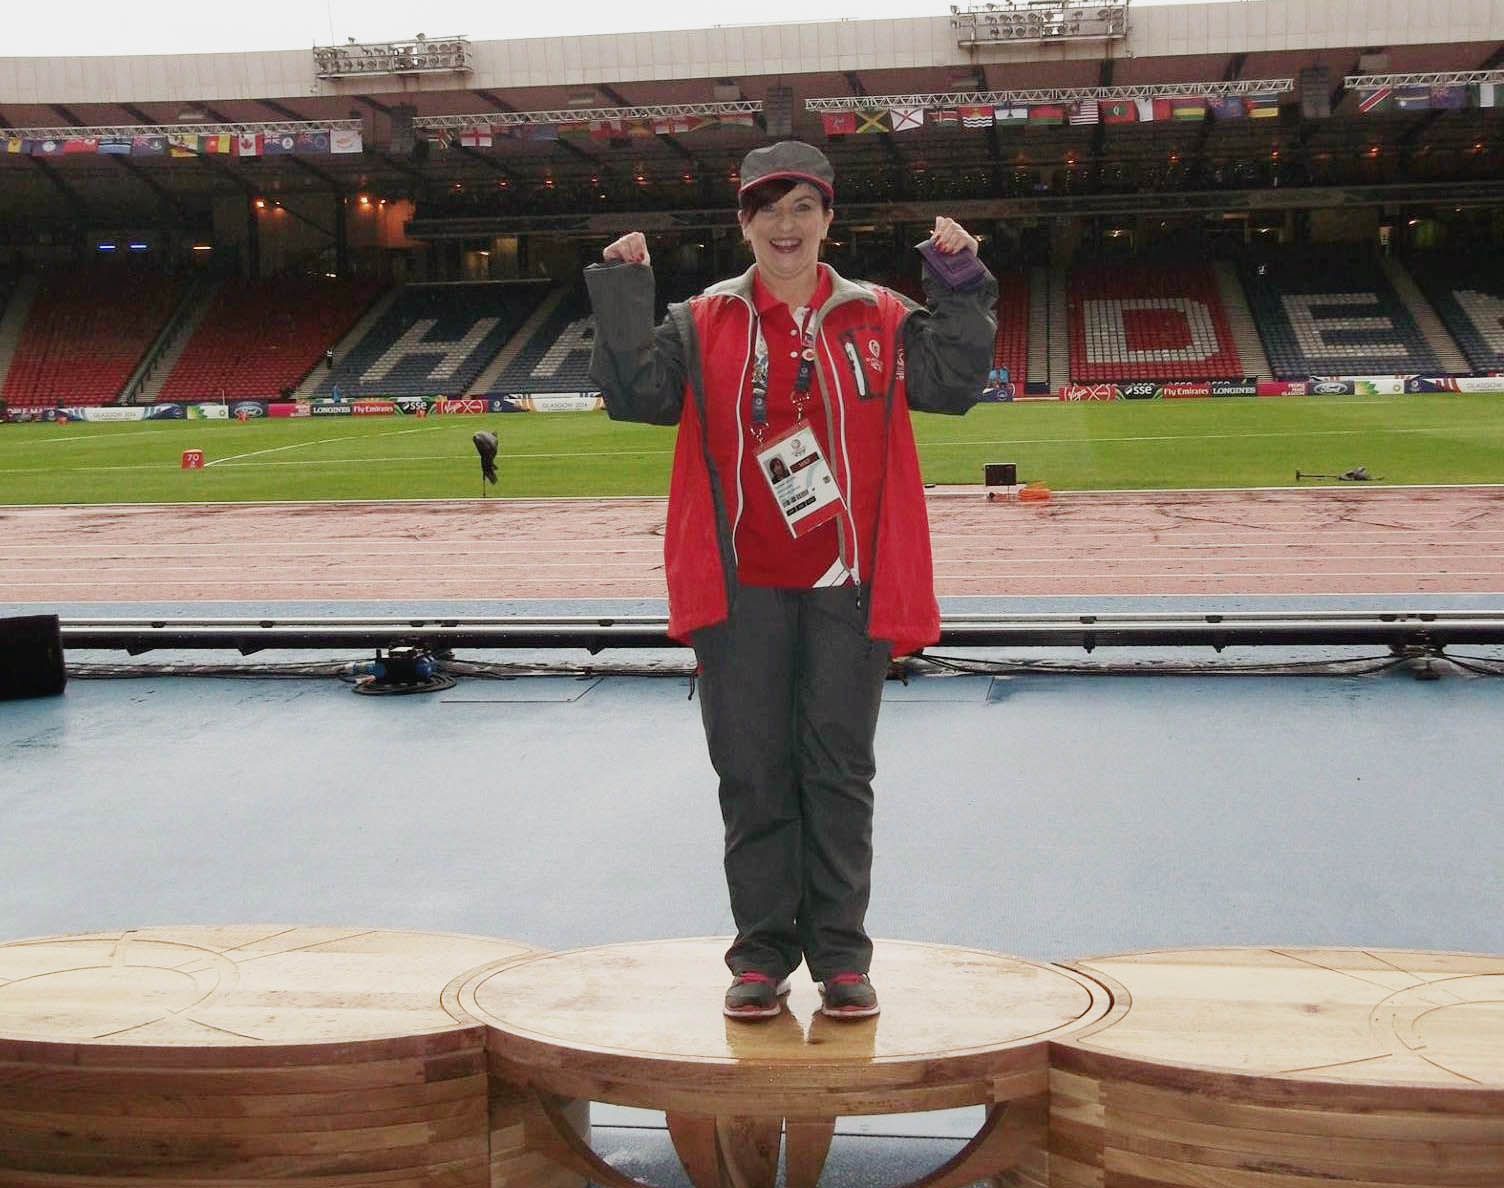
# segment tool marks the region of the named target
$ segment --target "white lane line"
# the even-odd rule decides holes
[[[234,455],[229,455],[223,458],[206,461],[205,468],[242,459],[282,452],[288,450],[305,448],[335,442],[348,442],[347,435],[322,439],[318,439]],[[372,439],[390,436],[424,432],[427,427],[423,426],[418,428],[395,430],[389,432],[372,434]]]

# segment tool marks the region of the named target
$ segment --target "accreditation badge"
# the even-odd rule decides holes
[[[797,538],[838,515],[843,505],[842,497],[811,426],[805,421],[800,421],[759,448],[755,456],[760,470],[772,493],[792,535]]]

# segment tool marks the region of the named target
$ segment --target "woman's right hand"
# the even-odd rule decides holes
[[[630,263],[650,264],[650,258],[645,237],[641,232],[633,231],[621,237],[606,247],[603,252],[603,259],[607,261],[620,261]]]

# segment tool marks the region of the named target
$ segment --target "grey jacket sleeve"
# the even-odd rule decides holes
[[[926,265],[922,278],[929,308],[914,310],[905,321],[904,328],[908,405],[921,411],[962,414],[976,403],[985,385],[992,363],[996,330],[994,308],[998,293],[998,282],[983,266],[982,275],[974,284],[953,291],[944,285]]]
[[[655,290],[652,269],[644,264],[610,263],[586,267],[584,276],[597,323],[589,371],[591,381],[601,388],[610,418],[658,424],[676,424],[680,418],[685,380],[684,347],[677,328],[669,318],[654,327]]]

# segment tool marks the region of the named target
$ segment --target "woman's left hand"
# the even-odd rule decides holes
[[[978,252],[978,240],[964,229],[959,223],[945,216],[937,216],[929,239],[942,253],[951,254],[962,251],[968,251],[974,255]]]

